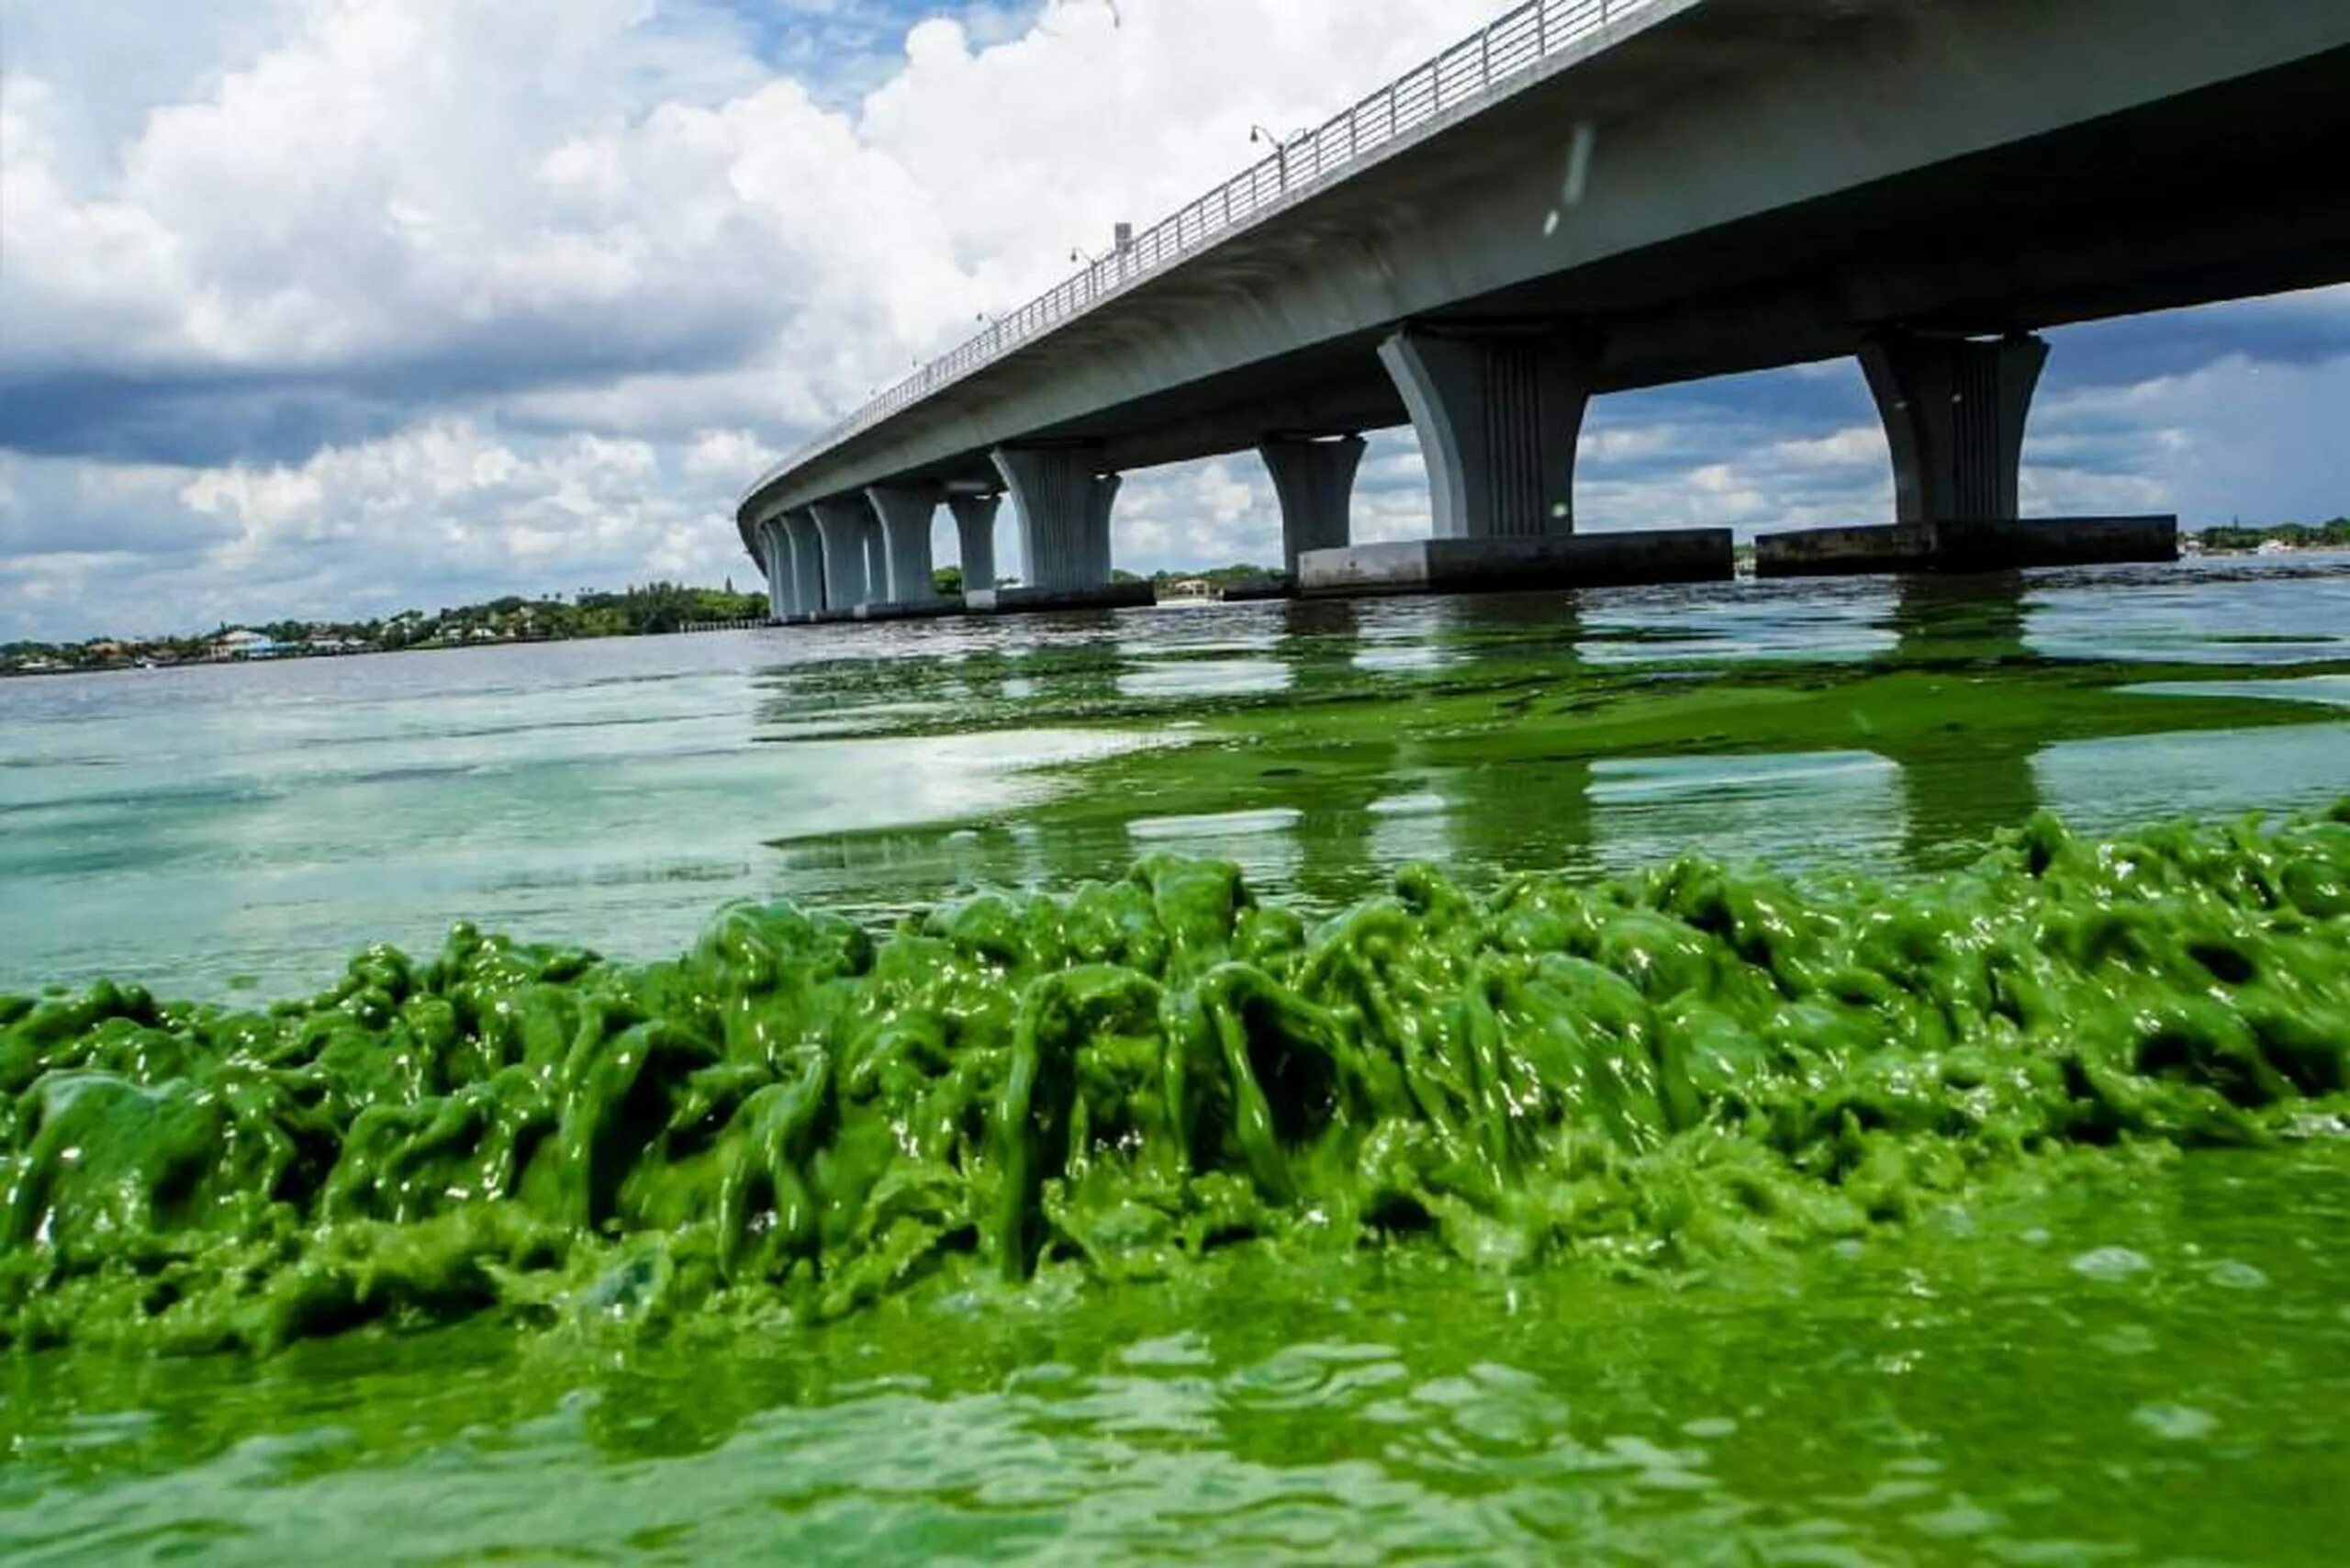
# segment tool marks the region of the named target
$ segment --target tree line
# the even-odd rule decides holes
[[[571,598],[508,596],[476,604],[425,610],[413,608],[382,619],[341,621],[281,620],[221,626],[208,633],[152,637],[101,636],[76,643],[13,642],[0,644],[0,673],[30,673],[210,662],[230,657],[309,656],[509,643],[661,634],[707,623],[765,619],[768,609],[766,595],[656,581],[616,591],[583,590]]]

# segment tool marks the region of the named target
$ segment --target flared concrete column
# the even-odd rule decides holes
[[[795,616],[812,616],[822,613],[826,606],[822,534],[811,512],[786,513],[781,522],[789,544],[793,566],[794,597],[790,612]]]
[[[771,521],[778,554],[783,567],[778,618],[789,618],[803,613],[810,586],[788,518],[778,517]]]
[[[767,523],[762,522],[754,527],[751,537],[751,550],[761,572],[763,582],[767,588],[769,605],[769,618],[773,619],[777,567],[770,529]]]
[[[1574,529],[1572,483],[1576,445],[1588,400],[1595,352],[1583,335],[1564,331],[1530,332],[1406,326],[1382,344],[1379,356],[1399,390],[1420,442],[1430,481],[1436,535],[1440,538],[1514,538],[1572,534]]]
[[[1274,486],[1281,511],[1285,569],[1294,577],[1302,552],[1343,547],[1350,542],[1349,522],[1351,491],[1367,442],[1358,436],[1332,440],[1268,437],[1259,447]]]
[[[767,591],[769,622],[780,622],[789,614],[794,588],[793,566],[789,545],[780,518],[768,518],[756,527]]]
[[[881,526],[887,571],[887,600],[906,605],[935,599],[932,540],[938,492],[924,487],[873,486],[866,492]]]
[[[784,580],[785,563],[778,546],[773,519],[757,523],[755,532],[757,554],[767,591],[767,618],[771,622],[780,619],[779,602]]]
[[[1088,551],[1083,566],[1090,583],[1107,584],[1112,577],[1111,524],[1115,498],[1122,486],[1122,476],[1114,473],[1096,476],[1089,491],[1085,537]]]
[[[1997,340],[1928,337],[1892,331],[1866,344],[1858,356],[1885,425],[1895,470],[1898,522],[1915,524],[2012,521],[2019,518],[2020,452],[2031,403],[2049,350],[2044,339],[2019,333]]]
[[[872,511],[869,501],[866,505],[862,537],[867,588],[868,602],[884,602],[890,599],[888,559],[880,521]]]
[[[867,555],[867,533],[875,527],[868,504],[861,498],[816,502],[812,508],[822,545],[826,610],[838,614],[872,600],[873,596]]]
[[[1117,475],[1096,475],[1094,455],[1079,450],[997,448],[990,456],[1013,497],[1018,511],[1025,587],[1049,590],[1098,587],[1109,583],[1111,571],[1110,519],[1120,480]]]
[[[957,526],[964,589],[968,592],[990,590],[996,584],[995,531],[1002,494],[952,494],[947,501]]]

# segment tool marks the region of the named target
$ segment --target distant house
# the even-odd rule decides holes
[[[278,650],[278,644],[265,634],[247,629],[237,629],[225,633],[214,641],[216,657],[229,659],[244,659],[273,656]]]

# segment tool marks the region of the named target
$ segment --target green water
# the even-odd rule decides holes
[[[1304,1245],[1281,1223],[1141,1271],[1037,1256],[1042,1271],[957,1269],[842,1313],[711,1311],[647,1336],[482,1313],[426,1333],[372,1327],[263,1355],[164,1360],[92,1349],[17,1355],[1,1406],[0,1548],[96,1561],[185,1554],[469,1560],[491,1554],[1067,1556],[1689,1560],[2324,1560],[2335,1540],[2350,1293],[2334,1242],[2349,1186],[2321,1062],[2339,1062],[2333,937],[2276,927],[2240,874],[2212,875],[2281,982],[2259,1065],[2209,1022],[2107,1035],[2154,1096],[2110,1086],[2153,1120],[1912,1182],[1890,1211],[1786,1226],[1766,1245],[1689,1247],[1628,1271],[1591,1227],[1551,1226],[1530,1259],[1480,1255],[1523,1171],[1366,1246]],[[1319,916],[1376,894],[1408,860],[1437,860],[1472,890],[1539,869],[1561,897],[1692,851],[1786,868],[1811,911],[1912,908],[2001,829],[2048,807],[2096,834],[2167,815],[2320,807],[2344,791],[2346,581],[2324,565],[2284,572],[2121,573],[1901,590],[1884,585],[1171,613],[1025,626],[752,637],[72,683],[2,692],[0,991],[107,974],[227,1001],[315,991],[371,936],[431,952],[447,915],[638,958],[681,949],[723,896],[795,896],[875,925],[979,884],[1069,885],[1161,849],[1234,859],[1270,904]],[[2040,1051],[2249,977],[2140,955],[2040,1020]],[[1606,1135],[1636,1152],[1676,1114],[1655,1110]],[[1321,1182],[1297,1126],[1276,1139]],[[1206,1162],[1251,1169],[1237,1135]],[[1616,1234],[1666,1235],[1651,1213]]]
[[[484,1332],[393,1347],[355,1339],[308,1345],[270,1362],[36,1363],[13,1369],[11,1462],[0,1478],[6,1545],[20,1560],[461,1561],[1060,1559],[1740,1562],[2336,1562],[2344,1399],[2350,1396],[2349,1279],[2333,1239],[2350,1216],[2350,1165],[2313,1153],[2199,1158],[2170,1175],[1941,1216],[1883,1244],[1660,1287],[1604,1284],[1564,1271],[1516,1281],[1382,1260],[1265,1268],[1234,1253],[1176,1283],[880,1314],[830,1330],[601,1359]]]

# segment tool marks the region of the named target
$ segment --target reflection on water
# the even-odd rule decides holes
[[[2020,823],[2042,806],[2033,759],[2051,737],[1995,732],[1941,735],[1881,743],[1877,748],[1898,770],[1903,806],[1905,861],[1915,870],[1966,860],[1999,828]],[[1882,660],[1896,668],[1934,670],[1953,680],[1995,681],[1998,669],[2027,660],[2027,585],[2022,573],[1968,578],[1910,577],[1900,580],[1889,622],[1897,644]]]
[[[1594,851],[1606,870],[1628,873],[1679,853],[1695,852],[1726,859],[1799,860],[1821,837],[1820,823],[1830,823],[1841,851],[1852,859],[1883,865],[1904,857],[1911,816],[1903,808],[1901,770],[1875,752],[1855,751],[1724,757],[1625,758],[1594,765],[1593,799],[1599,812]]]
[[[960,854],[934,885],[1099,876],[1138,849],[1171,843],[1238,860],[1257,882],[1326,907],[1360,897],[1410,858],[1439,859],[1473,879],[1525,867],[1587,873],[1634,868],[1684,851],[1916,872],[1958,863],[2045,804],[2095,825],[2121,825],[2118,802],[2156,793],[2152,813],[2311,802],[2332,792],[2322,774],[2279,775],[2252,764],[2241,736],[2212,735],[2209,708],[2174,733],[2162,714],[2116,699],[2096,683],[2121,662],[2090,658],[2080,641],[2096,618],[2084,595],[2109,594],[2121,644],[2152,645],[2142,596],[2180,601],[2174,577],[2125,567],[2109,576],[2075,573],[1257,607],[1129,619],[1114,655],[1101,654],[1088,689],[1081,657],[1062,645],[1035,652],[1027,719],[1078,717],[1132,725],[1174,745],[1234,750],[1233,715],[1260,739],[1280,739],[1287,722],[1250,712],[1309,713],[1323,704],[1393,705],[1394,723],[1356,723],[1325,744],[1279,747],[1213,799],[1161,787],[1184,767],[1120,776],[1089,811],[1045,811],[1018,864]],[[1709,749],[1704,728],[1650,737],[1622,755],[1595,754],[1545,711],[1638,686],[1700,689],[1727,670],[1762,672],[1761,697],[1826,690],[1879,677],[1889,684],[1854,706],[1832,745],[1807,730],[1775,751],[1743,734],[1730,749]],[[2326,650],[2350,606],[2342,575],[2300,565],[2288,574],[2229,569],[2194,579],[2233,609],[2198,608],[2194,623],[2210,629],[2246,619],[2308,631],[2254,644],[2222,633],[2157,640],[2165,668],[2288,666],[2293,648]],[[1492,696],[1494,721],[1453,730],[1412,722],[1431,704],[1464,691]],[[2129,743],[2129,788],[2088,783],[2107,743]],[[2074,656],[2052,662],[2038,631],[2045,618],[2064,628]],[[1097,680],[1114,656],[1124,706],[1106,705]],[[2070,788],[2050,796],[2042,777],[2058,757]],[[2340,737],[2322,730],[2300,744],[2337,756]],[[849,847],[845,877],[876,872]],[[1871,722],[1888,706],[1908,722],[1887,727]],[[2232,702],[2226,680],[2204,694]]]
[[[117,973],[210,993],[246,975],[273,991],[317,986],[366,939],[428,947],[454,916],[639,957],[677,947],[724,898],[795,896],[879,919],[967,887],[1101,877],[1155,849],[1229,856],[1264,888],[1328,908],[1363,895],[1410,858],[1438,859],[1472,882],[1520,868],[1619,872],[1686,851],[1897,873],[1951,864],[2043,805],[2096,828],[2164,813],[2312,804],[2350,780],[2350,725],[2321,720],[2350,676],[2350,562],[2299,559],[1975,578],[1725,585],[1465,599],[1257,605],[790,631],[6,682],[0,700],[0,988]]]

